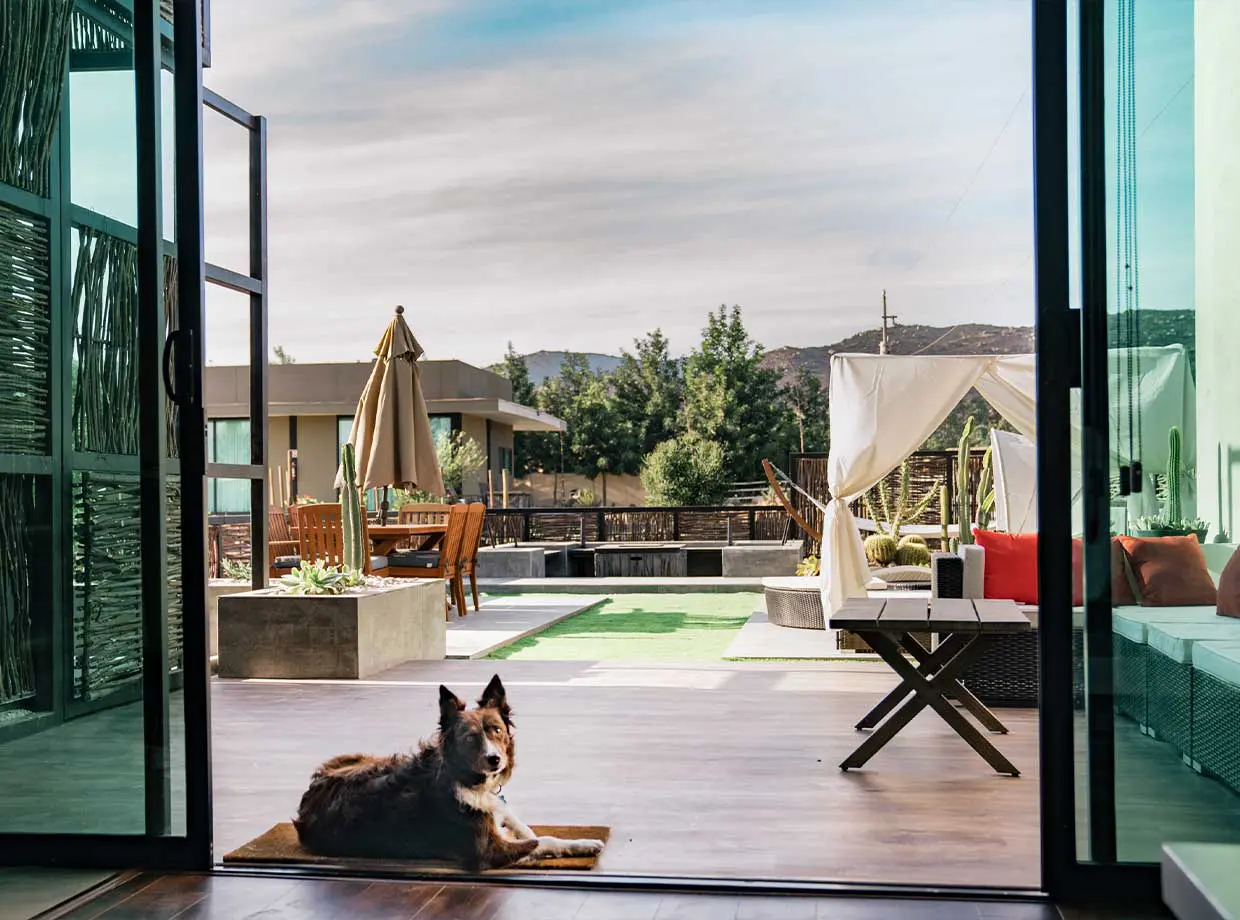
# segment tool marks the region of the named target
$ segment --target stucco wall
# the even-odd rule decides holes
[[[298,447],[299,495],[316,498],[321,501],[334,501],[336,497],[334,485],[338,464],[335,458],[337,429],[337,420],[335,416],[298,416]]]
[[[1195,237],[1198,459],[1198,514],[1234,536],[1240,527],[1240,276],[1234,263],[1240,251],[1240,174],[1235,165],[1240,143],[1240,103],[1237,94],[1240,83],[1240,2],[1196,2],[1195,7]]]

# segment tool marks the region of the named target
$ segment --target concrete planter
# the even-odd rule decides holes
[[[428,578],[336,596],[290,596],[271,590],[233,594],[219,598],[219,676],[229,678],[321,679],[363,679],[410,660],[442,660],[446,654],[445,594],[442,580]]]
[[[745,543],[722,547],[722,576],[727,577],[746,577],[793,576],[803,557],[803,542],[798,540],[781,543]]]
[[[251,591],[251,583],[243,580],[227,579],[211,579],[208,584],[207,593],[207,600],[209,624],[209,657],[214,657],[218,655],[218,602],[221,597]]]

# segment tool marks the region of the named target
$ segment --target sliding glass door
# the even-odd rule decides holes
[[[0,497],[4,535],[0,566],[0,856],[0,862],[96,865],[204,865],[209,861],[202,424],[197,343],[201,299],[201,220],[178,207],[198,177],[176,160],[177,143],[199,149],[192,126],[174,117],[199,86],[197,4],[175,4],[185,41],[174,42],[172,4],[157,1],[33,0],[4,7],[0,31],[19,54],[5,56],[1,85],[4,136],[19,140],[0,162],[0,401]]]
[[[1073,188],[1064,216],[1077,246],[1051,254],[1040,249],[1039,283],[1058,285],[1062,298],[1046,305],[1046,316],[1071,328],[1052,342],[1040,328],[1046,407],[1064,440],[1042,444],[1042,509],[1059,513],[1056,532],[1043,531],[1042,578],[1061,598],[1044,649],[1045,856],[1048,886],[1061,892],[1157,890],[1156,864],[1167,841],[1240,841],[1240,621],[1221,575],[1232,554],[1238,510],[1234,472],[1240,447],[1240,361],[1235,360],[1237,283],[1231,263],[1240,241],[1240,187],[1231,164],[1240,133],[1235,97],[1240,10],[1210,0],[1142,4],[1129,0],[1080,0],[1066,11],[1064,126],[1075,138],[1059,188]],[[1085,605],[1068,615],[1072,538],[1082,545]]]

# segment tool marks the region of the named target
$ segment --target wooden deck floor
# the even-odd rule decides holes
[[[877,664],[710,663],[688,667],[618,663],[461,661],[405,666],[362,684],[216,682],[213,698],[216,837],[219,855],[292,815],[312,769],[330,755],[357,750],[383,752],[405,749],[434,725],[438,683],[474,696],[496,669],[504,679],[517,714],[519,767],[505,797],[528,823],[610,824],[614,833],[599,870],[616,873],[1038,887],[1037,716],[1032,710],[1009,710],[1002,715],[1012,732],[997,744],[1026,774],[1020,778],[998,776],[934,714],[923,714],[863,771],[843,774],[836,765],[859,741],[851,725],[894,683],[889,671]]]

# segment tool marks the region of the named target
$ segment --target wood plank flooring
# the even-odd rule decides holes
[[[316,920],[486,920],[817,920],[1044,920],[1057,920],[1059,913],[1047,904],[1011,902],[909,901],[875,899],[698,895],[537,889],[506,886],[451,885],[343,880],[289,880],[217,876],[139,876],[88,904],[61,916],[71,920]]]

